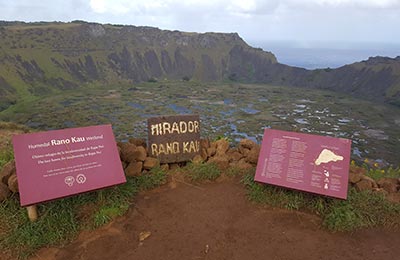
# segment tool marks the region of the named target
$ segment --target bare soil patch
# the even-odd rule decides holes
[[[84,232],[72,243],[60,248],[44,248],[32,259],[37,260],[58,259],[56,260],[100,259],[143,259],[230,259],[352,259],[397,259],[400,254],[400,231],[378,230],[364,230],[351,233],[331,233],[320,226],[321,220],[316,216],[298,212],[272,208],[258,205],[247,200],[245,189],[238,179],[230,179],[216,182],[195,186],[179,182],[171,183],[152,191],[140,194],[128,214],[97,230]],[[139,241],[140,233],[146,239]]]

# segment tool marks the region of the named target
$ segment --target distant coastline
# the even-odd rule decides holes
[[[266,51],[271,51],[277,58],[278,62],[284,64],[309,69],[328,68],[336,68],[359,61],[366,60],[370,57],[383,56],[393,58],[400,55],[400,44],[396,45],[383,43],[310,43],[307,44],[285,41],[272,41],[270,42],[250,42],[250,45],[254,47],[259,47]]]

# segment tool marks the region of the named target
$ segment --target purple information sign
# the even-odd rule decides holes
[[[269,129],[265,131],[256,171],[255,180],[261,182],[319,194],[343,199],[347,199],[348,179],[350,158],[351,140],[339,138],[328,137]]]
[[[14,152],[16,164],[21,206],[26,206],[46,201],[119,184],[126,182],[119,155],[112,130],[111,125],[96,126],[58,130],[18,135],[13,137]]]

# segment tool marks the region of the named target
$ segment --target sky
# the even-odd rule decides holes
[[[124,0],[0,0],[0,20],[14,21],[16,20],[29,22],[40,21],[63,21],[82,20],[93,22],[142,26],[151,26],[163,29],[196,32],[237,32],[242,38],[248,42],[279,41],[292,41],[306,45],[312,42],[363,42],[400,44],[400,36],[398,29],[400,22],[400,0],[241,0]]]

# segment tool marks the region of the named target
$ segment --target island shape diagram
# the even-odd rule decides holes
[[[330,150],[326,149],[323,149],[316,160],[315,161],[315,165],[319,166],[320,165],[323,163],[327,163],[332,162],[341,161],[345,158],[344,157],[336,154]]]

